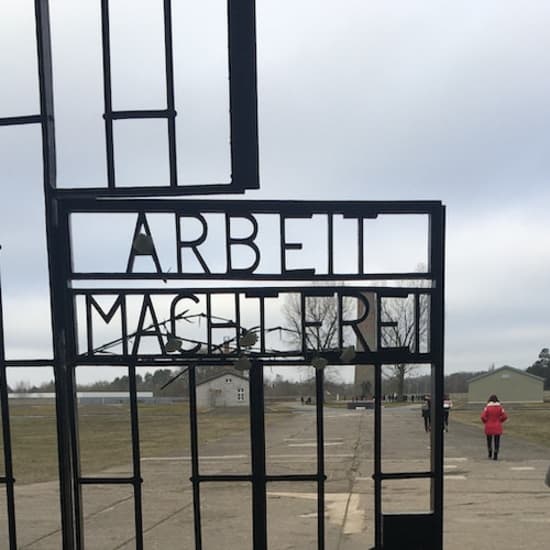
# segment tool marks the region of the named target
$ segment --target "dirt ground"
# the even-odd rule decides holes
[[[547,547],[547,534],[550,523],[550,489],[543,484],[550,457],[548,449],[505,435],[502,442],[501,456],[498,462],[487,460],[482,429],[457,423],[451,420],[450,432],[446,434],[445,465],[445,550],[514,550],[521,548],[537,550]],[[365,550],[374,544],[372,462],[373,438],[373,411],[352,411],[327,408],[325,412],[326,464],[328,479],[326,486],[326,548],[330,550]],[[146,456],[142,460],[145,549],[194,548],[192,492],[189,455],[176,456]],[[205,550],[222,547],[233,550],[251,549],[251,485],[244,483],[201,483],[202,542]],[[316,487],[314,483],[277,483],[268,484],[268,526],[270,550],[312,550],[316,548]],[[134,549],[133,493],[130,486],[86,486],[83,491],[86,550]],[[292,417],[269,423],[266,443],[269,474],[315,473],[315,419],[313,407],[297,407]],[[17,486],[16,497],[19,549],[60,550],[58,488],[55,482]],[[429,441],[423,428],[418,405],[383,410],[383,471],[425,471],[429,466]],[[239,432],[201,446],[201,473],[248,473],[250,469],[250,445],[246,432]],[[393,480],[384,483],[383,508],[384,513],[423,512],[429,511],[429,483],[424,480]],[[106,470],[102,475],[130,472],[129,464]],[[0,528],[4,529],[6,522],[4,508],[0,517]]]

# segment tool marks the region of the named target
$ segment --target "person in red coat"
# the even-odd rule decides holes
[[[508,419],[507,415],[504,409],[498,400],[497,396],[493,394],[489,397],[488,402],[481,415],[481,420],[484,424],[484,430],[487,438],[488,456],[489,459],[498,460],[498,456],[500,445],[500,439],[503,432],[502,424]]]

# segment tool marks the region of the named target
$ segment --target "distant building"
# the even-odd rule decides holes
[[[471,403],[485,403],[491,394],[496,394],[501,401],[505,403],[514,403],[543,402],[544,379],[542,378],[509,366],[504,366],[468,380],[468,401]]]
[[[244,376],[239,372],[232,369],[224,369],[224,370],[198,383],[196,387],[197,403],[197,408],[234,407],[245,406],[249,406],[249,389],[248,378]]]

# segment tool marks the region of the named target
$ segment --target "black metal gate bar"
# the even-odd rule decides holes
[[[173,55],[172,5],[170,0],[164,0],[163,8],[164,24],[165,60],[166,91],[167,101],[167,111],[172,114],[167,118],[168,130],[168,151],[170,182],[170,186],[174,188],[177,187],[177,162],[176,139],[176,128],[175,119],[176,115],[175,104],[174,76]]]
[[[67,284],[70,288],[68,264],[69,250],[68,245],[68,226],[61,224],[55,196],[56,180],[56,148],[55,143],[52,57],[48,0],[34,0],[36,22],[37,51],[42,139],[43,179],[46,219],[46,235],[49,273],[54,375],[55,379],[57,436],[59,465],[60,501],[63,550],[72,550],[79,548],[77,520],[75,516],[79,508],[78,487],[75,483],[76,473],[74,463],[74,425],[71,419],[74,412],[74,388],[70,374],[69,355],[67,348],[72,342],[71,320],[67,316],[72,307],[67,303],[66,296]]]
[[[103,75],[104,109],[105,132],[106,148],[107,176],[108,189],[115,189],[115,184],[114,148],[113,137],[112,98],[111,67],[110,40],[109,9],[109,4],[108,0],[101,0],[101,25],[102,47]]]
[[[317,483],[317,536],[318,550],[325,550],[325,478],[324,433],[324,424],[323,420],[324,408],[324,377],[322,369],[316,369],[315,375],[316,393],[316,425],[317,447],[317,474],[318,478]]]
[[[197,410],[196,391],[196,369],[194,365],[188,367],[189,408],[190,439],[191,459],[191,469],[192,473],[191,480],[193,491],[194,534],[195,540],[195,550],[202,550],[202,537],[201,518],[200,495],[200,472],[198,454],[199,456],[198,439]]]
[[[266,477],[265,434],[263,371],[263,365],[255,361],[250,369],[249,382],[250,416],[251,451],[252,485],[252,537],[254,550],[267,550],[267,510]]]
[[[444,321],[445,269],[445,207],[442,207],[430,217],[430,229],[429,233],[431,240],[429,244],[430,256],[430,263],[429,268],[433,273],[436,287],[435,292],[431,295],[429,340],[435,360],[432,366],[432,415],[435,429],[432,429],[432,461],[431,468],[434,475],[432,486],[432,494],[431,503],[434,516],[434,547],[443,549],[443,507],[444,473],[443,401],[445,380],[444,375]]]
[[[37,124],[41,123],[42,119],[41,115],[25,115],[27,116],[5,117],[0,118],[0,126],[10,126],[32,124]]]
[[[0,477],[0,483],[5,484],[8,522],[8,542],[10,550],[17,550],[15,506],[14,488],[15,480],[13,474],[13,462],[11,440],[10,417],[9,411],[7,375],[6,370],[4,336],[3,313],[2,295],[1,276],[0,277],[0,404],[2,420],[3,453],[4,457],[4,475]]]
[[[375,543],[373,550],[382,549],[382,500],[381,495],[382,481],[381,477],[382,469],[381,459],[382,429],[381,421],[382,405],[382,364],[374,364],[374,370],[375,381],[374,388],[374,450],[373,469],[374,491],[374,521],[375,527],[374,531]],[[378,310],[379,312],[380,299],[378,296]],[[378,336],[378,346],[380,341]]]
[[[73,475],[74,509],[76,548],[80,550],[84,550],[84,520],[83,515],[82,492],[79,480],[81,475],[80,452],[79,423],[79,418],[78,401],[76,391],[76,372],[73,367],[69,367],[67,371],[67,386],[69,389],[67,397],[67,402],[70,415],[68,420],[70,424],[72,453]],[[69,331],[72,335],[69,341],[74,343],[75,334],[70,329]]]
[[[135,538],[136,544],[136,550],[143,550],[144,546],[143,533],[142,494],[141,459],[140,448],[139,425],[136,376],[136,367],[133,365],[128,368],[129,380],[130,413],[132,445],[133,477],[134,503]]]

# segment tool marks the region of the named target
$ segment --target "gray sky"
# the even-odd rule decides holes
[[[487,369],[493,362],[522,368],[532,364],[541,348],[549,346],[550,258],[548,251],[550,185],[550,74],[548,67],[550,4],[538,1],[399,1],[257,0],[257,18],[261,191],[249,192],[247,198],[348,200],[441,199],[447,206],[446,372]],[[42,356],[48,352],[49,326],[45,262],[39,127],[0,128],[0,238],[8,357]],[[183,181],[228,179],[223,1],[175,2],[177,94],[179,104],[178,129]],[[74,2],[51,0],[54,38],[60,185],[86,185],[104,180],[102,108],[97,18],[99,1]],[[160,40],[144,41],[144,32],[158,38],[158,2],[132,1],[132,12],[124,11],[129,2],[113,2],[113,28],[120,32],[113,45],[115,108],[162,108],[163,88],[159,72]],[[4,0],[0,8],[0,116],[34,114],[38,111],[31,0]],[[135,126],[120,124],[116,134],[120,157],[137,161],[120,163],[120,181],[166,177],[165,153],[153,122],[137,131]],[[41,374],[28,371],[21,378],[43,379]],[[124,26],[121,15],[134,14]]]

